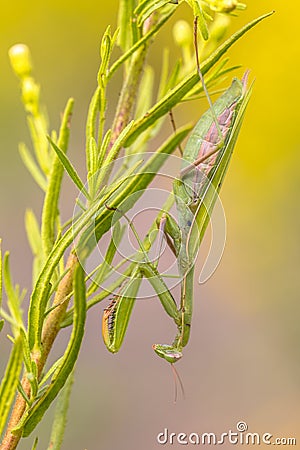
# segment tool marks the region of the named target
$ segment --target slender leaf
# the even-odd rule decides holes
[[[55,227],[59,209],[58,205],[61,186],[64,171],[59,158],[56,156],[53,160],[49,181],[45,197],[41,225],[41,231],[43,246],[43,252],[45,257],[48,256],[55,241]],[[69,136],[69,131],[70,119],[72,112],[74,103],[74,99],[69,99],[66,106],[63,116],[58,141],[58,147],[61,147],[63,154],[67,151]]]
[[[25,402],[28,406],[31,406],[32,403],[30,399],[24,389],[19,379],[18,382],[17,389],[19,393],[23,398]]]
[[[7,251],[4,256],[3,270],[4,280],[4,285],[7,296],[7,303],[12,317],[14,321],[13,329],[15,334],[18,328],[23,327],[22,313],[20,305],[20,300],[12,283],[10,270],[9,263],[9,254]]]
[[[168,0],[146,0],[142,2],[141,2],[137,8],[135,10],[135,14],[138,15],[137,23],[139,27],[141,26],[150,15],[159,9],[167,5],[170,9],[170,1]],[[173,8],[175,8],[174,5]]]
[[[193,0],[193,4],[194,16],[198,18],[198,23],[199,27],[202,37],[205,41],[208,40],[209,36],[207,25],[205,19],[203,10],[201,6],[200,0]]]
[[[41,169],[46,176],[48,176],[50,171],[51,161],[52,159],[49,153],[48,148],[48,144],[46,138],[48,131],[48,126],[47,121],[45,115],[38,114],[34,116],[28,115],[27,118],[28,127],[30,132],[31,139],[33,144],[36,158]]]
[[[38,441],[38,437],[35,438],[35,439],[31,450],[36,450],[37,449]]]
[[[62,390],[59,395],[55,409],[54,419],[53,421],[50,440],[48,450],[60,450],[63,441],[64,435],[67,419],[67,415],[69,407],[69,403],[72,387],[74,380],[74,373],[72,372],[68,378]]]
[[[41,189],[45,192],[47,188],[47,181],[44,175],[41,171],[37,164],[24,143],[20,143],[22,144],[19,144],[19,152],[22,160],[24,164],[33,178]]]
[[[101,182],[106,179],[108,174],[112,168],[112,167],[111,163],[116,159],[127,138],[127,137],[131,130],[134,124],[134,120],[130,121],[127,125],[121,132],[110,149],[108,154],[105,160],[105,165],[102,166],[97,182],[100,186]]]
[[[0,436],[2,433],[9,413],[14,399],[21,371],[22,365],[22,342],[20,336],[15,339],[5,373],[0,386],[0,400],[1,398],[0,407]]]
[[[62,359],[64,357],[57,359],[53,365],[50,368],[39,383],[39,387],[43,386],[50,378],[60,367],[62,363]]]
[[[101,59],[101,63],[98,74],[98,83],[100,86],[100,82],[99,77],[103,77],[103,75],[106,77],[107,70],[111,54],[112,49],[111,34],[111,28],[109,24],[104,34],[101,42],[100,51]]]
[[[35,216],[32,210],[27,210],[25,214],[25,227],[28,241],[30,245],[32,252],[34,256],[33,268],[32,279],[34,283],[41,269],[43,261],[43,249],[42,240],[40,232],[39,225]]]
[[[109,244],[107,251],[105,255],[104,260],[100,266],[96,274],[94,274],[92,278],[93,280],[92,284],[89,287],[87,293],[87,298],[91,295],[97,290],[112,268],[111,265],[114,257],[116,253],[118,247],[122,239],[125,229],[126,228],[122,228],[119,222],[117,222],[113,230],[112,237]]]
[[[99,153],[98,157],[98,161],[97,166],[99,170],[101,169],[108,147],[111,137],[111,129],[108,129],[103,139],[101,144]]]
[[[119,26],[118,44],[124,52],[131,48],[134,43],[136,42],[137,30],[136,22],[133,20],[133,12],[135,4],[135,0],[120,0],[119,3],[118,28]]]
[[[48,139],[52,147],[56,153],[59,159],[63,166],[66,170],[71,179],[80,191],[89,199],[89,195],[83,183],[72,164],[63,151],[52,141],[50,137],[48,137]]]
[[[88,142],[89,144],[91,138],[97,139],[96,138],[96,131],[97,119],[97,115],[100,109],[100,88],[98,85],[90,102],[87,118],[86,127],[86,141],[87,145],[86,150],[87,170],[89,173],[91,162],[90,164],[91,158],[91,157],[89,153],[90,147],[89,149]]]
[[[28,209],[27,211],[26,209],[25,220],[25,224],[27,235],[28,241],[30,245],[33,254],[36,256],[42,251],[42,242],[38,223],[34,213],[32,210]]]
[[[31,373],[33,370],[32,366],[32,362],[30,352],[27,336],[25,330],[22,328],[20,328],[20,336],[22,344],[23,357],[25,368],[28,373]]]

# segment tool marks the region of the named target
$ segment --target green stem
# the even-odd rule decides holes
[[[125,82],[123,85],[119,101],[117,106],[117,110],[113,124],[111,139],[109,146],[110,149],[122,131],[127,125],[131,119],[138,93],[138,89],[144,64],[148,47],[150,42],[148,39],[132,56]],[[149,28],[154,25],[153,20],[149,22]]]

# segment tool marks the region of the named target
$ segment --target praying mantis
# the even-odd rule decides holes
[[[211,108],[206,111],[193,129],[182,155],[182,167],[179,177],[173,182],[173,189],[178,217],[178,223],[167,213],[162,214],[159,226],[165,233],[166,239],[176,257],[181,283],[181,293],[179,306],[166,285],[156,266],[151,262],[131,222],[127,219],[138,241],[143,254],[143,259],[133,270],[130,278],[114,297],[109,307],[104,310],[102,325],[103,338],[108,350],[114,353],[120,349],[127,327],[129,319],[140,285],[142,277],[147,278],[157,294],[164,309],[173,320],[177,328],[177,333],[172,344],[154,344],[153,348],[156,354],[168,362],[173,364],[182,358],[182,351],[189,341],[193,304],[194,261],[200,245],[214,205],[230,160],[231,155],[238,136],[246,108],[251,92],[251,87],[247,89],[248,71],[241,80],[234,78],[230,87],[213,103],[213,113]]]

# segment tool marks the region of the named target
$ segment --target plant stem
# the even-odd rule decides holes
[[[66,267],[68,271],[60,283],[53,302],[53,306],[57,305],[57,307],[51,311],[44,324],[42,336],[42,354],[38,355],[31,355],[36,364],[38,369],[38,377],[40,377],[55,339],[60,329],[60,324],[64,316],[70,299],[65,300],[73,289],[73,281],[74,273],[78,260],[76,255],[72,252],[71,252],[68,259]],[[16,434],[12,434],[12,430],[15,428],[25,412],[26,407],[26,403],[23,397],[19,394],[17,394],[16,400],[13,408],[7,430],[0,448],[0,450],[15,450],[22,435],[22,430]],[[29,398],[31,390],[29,380],[28,382],[27,373],[24,373],[21,382],[24,391]]]
[[[129,69],[124,83],[122,89],[117,107],[115,119],[113,123],[111,139],[109,146],[110,149],[122,131],[130,121],[138,93],[138,89],[148,47],[151,41],[148,41],[134,53],[131,59]],[[154,13],[145,24],[143,31],[145,35],[157,19]]]

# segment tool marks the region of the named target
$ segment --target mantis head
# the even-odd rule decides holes
[[[176,362],[183,357],[182,352],[178,350],[178,348],[174,346],[165,344],[154,344],[152,347],[156,354],[167,361],[168,362],[172,364]]]

